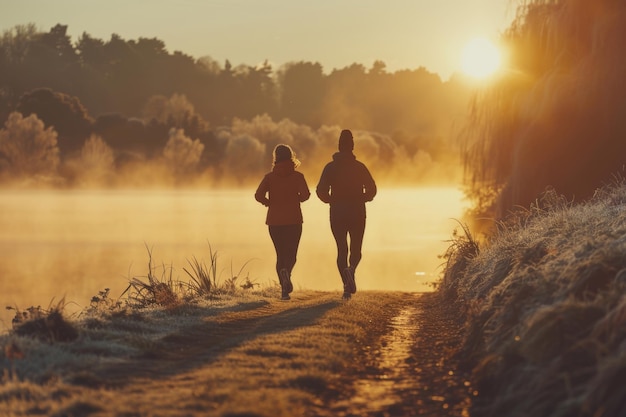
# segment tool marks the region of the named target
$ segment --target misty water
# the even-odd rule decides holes
[[[0,191],[0,304],[21,309],[39,305],[44,308],[64,298],[70,311],[77,311],[89,305],[91,297],[108,287],[112,297],[119,297],[132,277],[146,277],[148,270],[148,248],[158,275],[171,272],[174,279],[190,281],[183,269],[193,257],[210,264],[209,245],[218,253],[218,271],[224,280],[243,269],[239,276],[263,286],[273,285],[277,281],[274,270],[275,255],[265,222],[266,209],[254,200],[253,189],[241,190],[184,191],[180,190],[110,191]],[[463,209],[461,192],[453,188],[382,189],[374,201],[368,204],[368,219],[363,251],[364,255],[356,274],[358,290],[375,290],[428,291],[441,272],[441,258]],[[295,290],[304,289],[339,291],[341,282],[335,266],[335,248],[328,220],[328,207],[314,196],[302,205],[304,218],[303,233],[293,279]],[[2,308],[0,331],[9,329],[14,312]]]

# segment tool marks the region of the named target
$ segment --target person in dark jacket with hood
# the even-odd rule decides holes
[[[353,153],[354,143],[352,132],[348,130],[342,130],[338,142],[339,151],[333,155],[333,161],[329,162],[324,168],[315,192],[322,202],[330,204],[330,225],[337,247],[337,266],[342,279],[344,291],[343,298],[347,300],[356,292],[355,271],[362,257],[362,246],[366,221],[366,212],[365,203],[373,200],[377,192],[376,184],[367,167],[362,162],[358,161]]]
[[[255,193],[255,199],[268,208],[266,219],[270,236],[274,245],[277,257],[276,268],[282,291],[281,299],[288,300],[293,289],[291,274],[296,262],[297,253],[302,231],[303,218],[300,203],[306,201],[310,196],[310,192],[303,174],[295,170],[300,164],[293,151],[288,145],[281,144],[276,146],[273,152],[273,162],[272,171],[265,175]]]

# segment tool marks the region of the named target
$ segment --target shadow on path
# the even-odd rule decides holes
[[[114,364],[98,370],[97,377],[87,381],[81,378],[72,382],[94,386],[121,387],[143,378],[160,379],[187,372],[202,365],[208,364],[219,359],[220,354],[256,338],[312,325],[328,311],[339,306],[341,302],[334,300],[318,300],[322,302],[310,304],[278,303],[260,304],[254,309],[234,310],[210,317],[206,317],[202,323],[184,328],[163,338],[143,356],[130,359],[122,363]]]

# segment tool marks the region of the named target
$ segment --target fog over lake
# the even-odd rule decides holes
[[[148,248],[152,251],[153,265],[172,269],[173,277],[185,281],[189,279],[183,269],[193,257],[210,264],[209,245],[218,253],[218,270],[224,280],[244,267],[241,276],[261,285],[273,285],[277,280],[274,269],[275,255],[265,222],[266,209],[254,200],[254,189],[193,191],[173,190],[75,191],[0,191],[0,304],[22,309],[39,305],[45,308],[64,297],[69,309],[76,311],[89,305],[90,298],[105,288],[110,288],[112,297],[118,297],[127,286],[130,278],[147,276]],[[356,273],[358,290],[380,290],[425,291],[441,271],[442,259],[438,258],[444,251],[462,213],[462,192],[453,188],[381,189],[375,200],[367,205],[368,215],[362,261]],[[295,289],[340,291],[341,283],[335,264],[335,247],[328,220],[328,207],[313,194],[310,200],[302,204],[304,218],[303,233],[293,279]],[[10,328],[13,312],[2,308],[0,332]]]

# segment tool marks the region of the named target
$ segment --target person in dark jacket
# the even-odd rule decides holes
[[[296,262],[297,253],[302,231],[303,218],[300,203],[306,201],[310,196],[310,192],[303,174],[295,170],[300,164],[291,148],[287,145],[280,144],[276,146],[273,152],[273,160],[272,171],[264,176],[255,193],[255,199],[268,208],[266,220],[271,238],[275,248],[277,258],[276,269],[282,291],[281,299],[288,300],[293,289],[291,274]]]
[[[333,156],[333,160],[325,166],[316,189],[317,196],[325,203],[330,204],[330,225],[337,247],[337,266],[342,279],[344,291],[343,298],[348,299],[356,292],[355,271],[362,257],[362,246],[366,221],[366,210],[365,203],[373,200],[377,192],[376,184],[367,167],[362,162],[358,161],[353,153],[354,143],[352,132],[348,130],[342,130],[338,142],[338,151]]]

